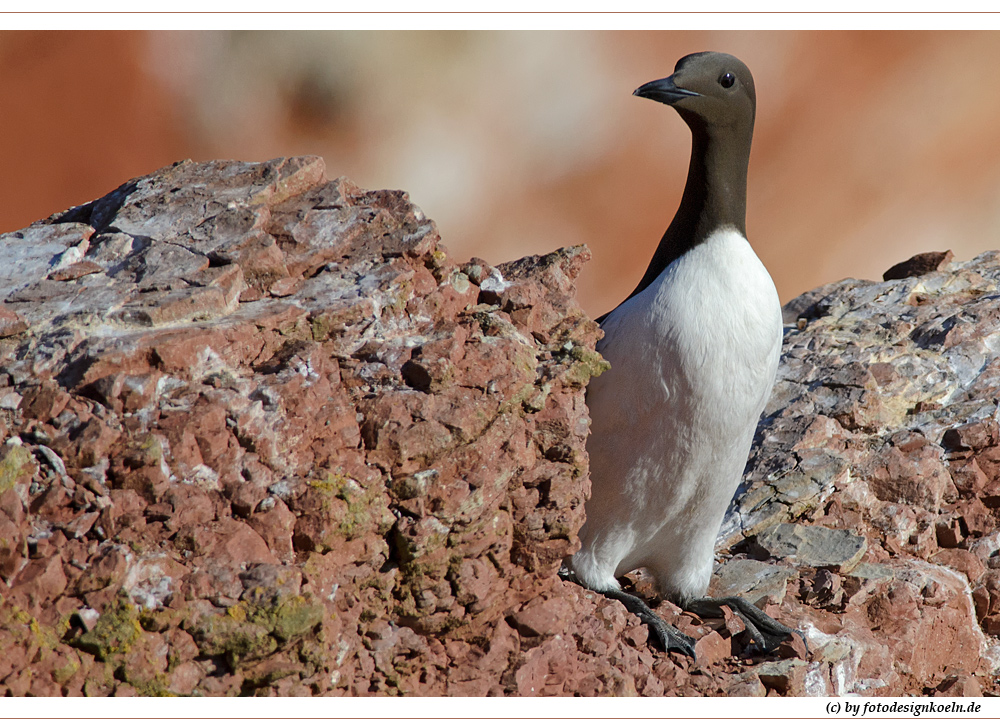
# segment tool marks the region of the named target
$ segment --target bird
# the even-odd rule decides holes
[[[670,76],[641,85],[633,94],[674,107],[691,131],[692,150],[686,183],[676,214],[664,233],[640,282],[621,304],[597,320],[605,333],[596,348],[612,367],[589,383],[586,398],[592,423],[587,443],[592,489],[580,534],[581,548],[563,562],[563,576],[622,603],[652,629],[664,650],[694,655],[695,641],[659,617],[641,597],[623,591],[617,578],[640,567],[651,573],[661,596],[700,616],[719,616],[725,604],[744,622],[754,648],[770,653],[794,632],[741,597],[707,598],[717,534],[742,475],[757,424],[775,382],[783,332],[780,304],[774,283],[746,238],[747,177],[756,106],[755,84],[747,66],[733,55],[706,51],[682,57]]]

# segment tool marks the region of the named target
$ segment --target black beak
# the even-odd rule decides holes
[[[672,105],[686,98],[700,96],[698,93],[676,86],[672,76],[647,83],[634,90],[633,95],[646,98],[666,104]]]

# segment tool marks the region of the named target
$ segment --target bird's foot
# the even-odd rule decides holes
[[[590,589],[604,596],[621,602],[629,612],[639,616],[640,620],[648,626],[659,642],[664,651],[676,651],[694,658],[695,654],[694,650],[695,640],[684,634],[675,627],[667,623],[651,609],[645,601],[639,597],[625,592],[619,589],[612,588],[604,590]],[[586,588],[569,568],[563,566],[559,572],[559,576],[564,579]]]
[[[629,612],[639,616],[640,620],[647,625],[656,636],[664,651],[676,651],[691,657],[695,657],[695,640],[666,622],[649,607],[644,600],[639,597],[617,589],[609,589],[596,592],[607,597],[621,602]]]
[[[742,621],[750,638],[758,651],[770,654],[794,634],[798,634],[805,644],[805,637],[800,631],[787,627],[769,616],[762,610],[740,597],[709,598],[705,597],[686,602],[683,607],[689,611],[703,617],[720,617],[724,615],[721,606],[727,606]]]

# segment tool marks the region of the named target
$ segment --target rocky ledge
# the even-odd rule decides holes
[[[790,302],[781,377],[759,430],[746,477],[722,531],[714,594],[742,591],[807,637],[766,658],[751,655],[735,619],[704,622],[663,602],[658,612],[699,640],[696,659],[661,653],[648,643],[648,629],[619,605],[557,578],[559,563],[575,547],[588,491],[586,383],[607,366],[593,350],[600,330],[574,303],[574,279],[589,253],[578,247],[500,265],[451,260],[432,223],[401,193],[363,191],[345,179],[327,180],[321,159],[299,157],[260,164],[183,162],[127,184],[101,199],[0,237],[0,693],[11,695],[665,695],[997,694],[1000,618],[1000,432],[998,425],[1000,256],[992,252],[963,265],[935,256],[883,283],[843,281]],[[643,574],[631,575],[628,586],[651,596]]]

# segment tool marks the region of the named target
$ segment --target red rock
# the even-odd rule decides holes
[[[146,501],[136,492],[132,490],[112,490],[110,496],[111,504],[102,510],[96,525],[104,530],[105,537],[110,538],[116,535],[128,527],[144,522],[143,514],[147,505]]]
[[[131,469],[122,474],[118,483],[122,488],[134,491],[150,503],[156,503],[169,491],[169,477],[161,466],[153,465],[147,465]]]
[[[722,605],[721,609],[723,616],[725,625],[731,636],[735,636],[747,629],[742,619],[737,616],[728,606]]]
[[[90,667],[87,671],[82,690],[85,696],[111,696],[115,689],[116,683],[113,678],[109,678],[106,670],[104,664],[98,662]]]
[[[205,329],[197,327],[167,329],[160,333],[151,335],[143,339],[138,345],[147,350],[151,349],[153,362],[160,371],[167,374],[180,374],[186,378],[192,375],[196,376],[210,364],[211,352],[220,355],[227,347],[228,342],[223,333],[217,329]],[[220,304],[224,296],[217,292]]]
[[[787,660],[767,663],[757,668],[757,676],[764,687],[784,696],[806,696],[805,682],[807,669],[806,663],[798,659],[789,659]]]
[[[78,539],[84,536],[91,529],[98,519],[100,515],[100,511],[92,511],[90,512],[85,512],[69,522],[64,529],[68,536]]]
[[[979,681],[973,674],[972,676],[955,676],[947,678],[935,689],[934,696],[945,697],[982,697],[983,693]]]
[[[786,656],[803,660],[808,660],[811,655],[810,649],[800,633],[794,631],[790,638],[781,645],[776,653],[782,656]]]
[[[941,448],[916,435],[905,433],[896,437],[892,443],[884,449],[876,461],[871,481],[873,491],[879,499],[892,502],[898,502],[936,509],[944,499],[956,491],[946,466],[941,459]]]
[[[997,444],[1000,439],[1000,429],[995,421],[976,421],[946,430],[942,437],[942,444],[950,450],[983,450]]]
[[[62,691],[60,685],[52,679],[49,675],[33,678],[31,684],[27,691],[25,696],[36,697],[58,697],[62,696]]]
[[[168,671],[168,648],[166,640],[162,634],[142,632],[138,638],[121,658],[121,669],[124,680],[130,683],[138,685],[153,683]]]
[[[726,696],[737,697],[761,697],[766,696],[767,691],[760,679],[756,674],[739,675],[730,682],[726,692]]]
[[[25,509],[20,497],[13,487],[0,492],[0,513],[6,516],[15,525],[20,526],[24,523],[25,517]]]
[[[21,671],[23,665],[27,663],[28,653],[27,649],[23,644],[13,643],[7,640],[4,647],[0,652],[0,683],[5,683],[17,671]]]
[[[130,326],[156,327],[196,318],[214,318],[230,310],[224,290],[212,287],[190,287],[183,289],[147,293],[133,303],[125,304],[117,314],[115,318]]]
[[[186,551],[190,551],[195,557],[205,557],[235,566],[251,563],[279,563],[271,553],[263,539],[247,524],[232,520],[199,525],[186,526],[180,529],[174,539],[174,547]]]
[[[187,425],[193,429],[204,462],[214,468],[218,468],[219,461],[226,453],[230,446],[232,436],[228,431],[226,424],[226,410],[220,406],[208,406],[200,409],[197,415],[188,421]]]
[[[982,587],[986,589],[990,599],[988,612],[991,614],[1000,613],[1000,569],[990,568],[984,575],[982,579]]]
[[[515,675],[518,696],[544,696],[562,693],[561,686],[566,677],[566,670],[572,662],[572,651],[565,639],[554,638],[546,641],[541,645],[530,649],[523,654],[524,662],[517,670]]]
[[[88,567],[74,585],[74,593],[82,594],[112,587],[121,587],[129,564],[126,550],[120,547],[109,544],[92,560],[88,563]]]
[[[540,597],[528,602],[522,609],[511,616],[511,620],[522,636],[530,637],[547,636],[561,631],[571,611],[571,606],[565,601],[561,599],[544,599]]]
[[[972,597],[976,613],[977,620],[982,620],[989,614],[990,604],[990,595],[985,586],[981,586],[972,590]]]
[[[277,280],[269,286],[268,291],[271,296],[279,298],[286,297],[293,295],[301,289],[303,281],[300,278],[287,277]]]
[[[85,468],[94,466],[106,457],[112,445],[120,436],[120,432],[115,430],[99,418],[91,417],[79,431],[72,434],[66,444],[57,450],[62,455],[67,467]]]
[[[48,537],[43,537],[38,539],[35,544],[35,550],[32,554],[32,559],[45,559],[57,554],[63,554],[66,550],[67,540],[64,534],[60,531],[56,531]]]
[[[228,607],[235,604],[243,590],[236,567],[228,567],[224,565],[213,563],[201,568],[195,568],[183,578],[180,591],[185,600],[190,601],[203,599],[214,604],[223,604]]]
[[[154,405],[157,399],[156,387],[161,377],[158,372],[143,373],[131,375],[123,372],[119,372],[95,379],[83,389],[88,395],[119,414],[141,410]]]
[[[992,615],[982,619],[981,626],[984,632],[992,636],[996,636],[1000,635],[1000,616]]]
[[[938,523],[935,530],[938,544],[943,548],[955,548],[963,542],[964,538],[958,521],[954,520],[947,524]]]
[[[941,551],[931,557],[931,562],[947,566],[965,574],[970,583],[977,581],[985,572],[986,568],[977,557],[968,551],[959,549],[950,549]]]
[[[957,459],[950,463],[952,477],[957,489],[962,495],[967,496],[980,493],[988,482],[990,478],[984,472],[977,459],[972,458],[968,459]]]
[[[267,509],[256,512],[248,520],[248,524],[261,536],[273,555],[280,560],[287,562],[294,559],[292,540],[296,519],[281,499],[270,498],[270,505]]]
[[[13,521],[4,513],[0,511],[0,578],[8,579],[20,571],[28,556],[27,542],[22,535],[20,525]]]
[[[188,418],[183,415],[173,415],[161,419],[159,428],[167,437],[170,449],[171,457],[178,469],[183,473],[191,474],[200,466],[204,464],[199,446],[193,430],[188,427]]]
[[[43,558],[31,560],[15,577],[12,588],[12,593],[20,592],[27,596],[32,603],[41,603],[45,601],[54,599],[61,594],[66,587],[67,581],[63,568],[63,562],[59,553]]]
[[[27,418],[43,421],[49,421],[59,416],[71,399],[69,394],[48,382],[48,385],[44,384],[31,390],[24,397],[21,404],[21,410]]]
[[[991,510],[978,497],[970,500],[963,500],[956,504],[956,510],[960,517],[960,524],[962,531],[968,533],[970,537],[981,537],[993,532],[996,528],[997,521]]]
[[[0,305],[0,338],[5,338],[19,334],[27,330],[28,324],[16,312],[5,306]]]
[[[67,522],[67,518],[72,518],[72,511],[70,507],[72,495],[68,489],[61,485],[52,485],[31,503],[31,511],[48,520],[52,521]]]
[[[30,693],[33,676],[32,672],[28,669],[23,669],[8,677],[3,683],[9,696],[18,697],[28,696]]]
[[[723,637],[718,631],[711,631],[696,641],[695,648],[695,665],[701,668],[706,668],[731,656],[732,652],[731,639]]]
[[[170,493],[169,509],[165,519],[168,530],[176,531],[188,526],[208,524],[215,520],[216,510],[215,502],[211,494],[188,488],[175,488]],[[146,519],[151,520],[149,506],[146,510]]]
[[[167,689],[174,694],[183,695],[192,695],[200,680],[204,678],[205,674],[205,669],[199,662],[191,661],[184,661],[171,670],[168,675]]]

